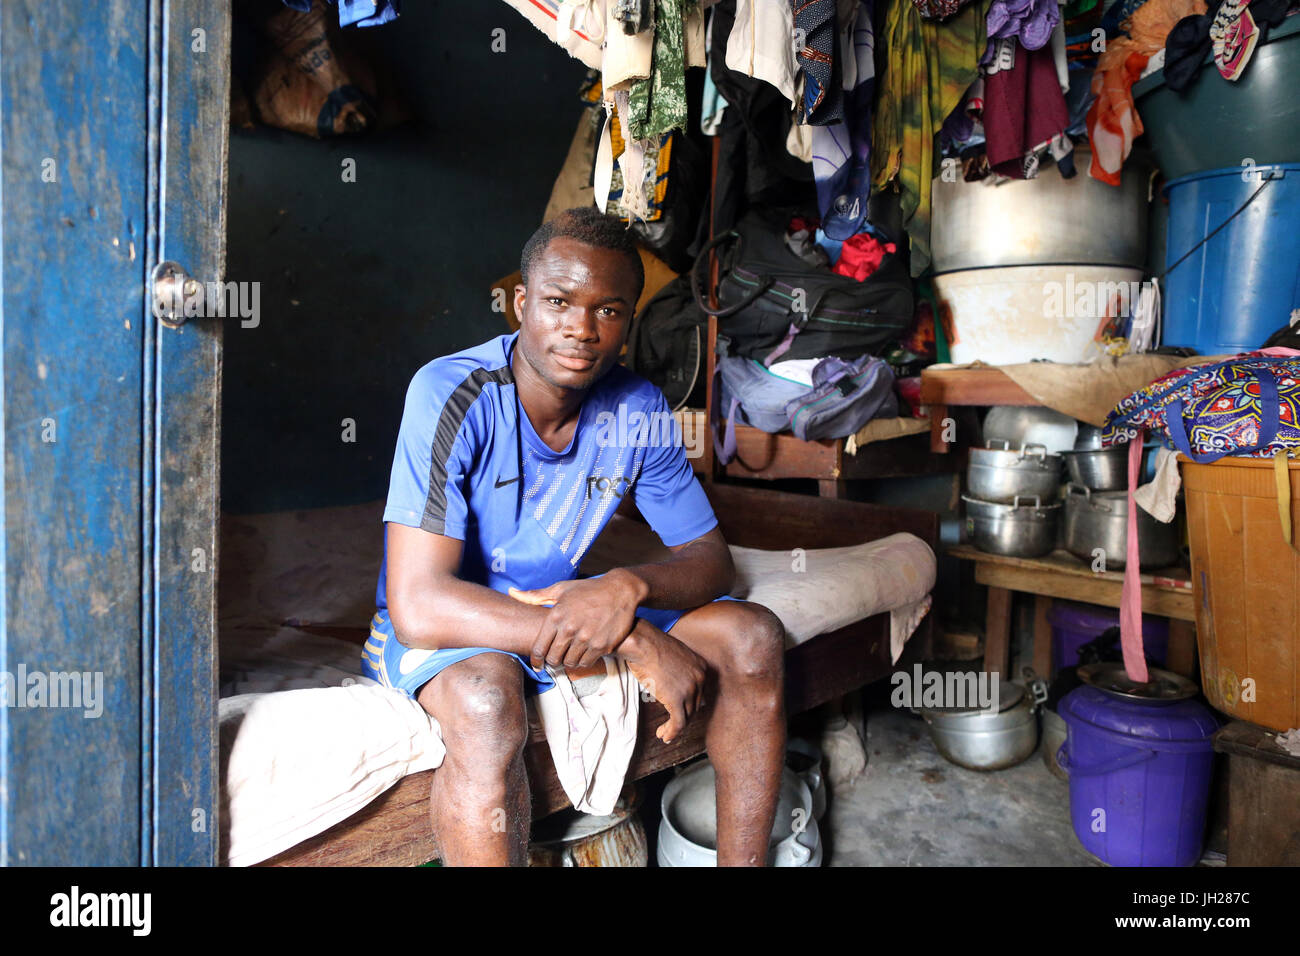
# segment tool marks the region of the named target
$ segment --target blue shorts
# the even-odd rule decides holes
[[[528,689],[541,693],[554,686],[554,681],[545,670],[534,670],[526,659],[514,653],[491,648],[478,647],[431,650],[406,648],[395,636],[387,609],[379,609],[372,618],[370,633],[361,653],[362,675],[413,698],[422,686],[448,666],[482,653],[497,653],[504,654],[518,661],[528,679]],[[668,633],[687,611],[641,608],[636,615]],[[716,600],[738,600],[727,595]]]

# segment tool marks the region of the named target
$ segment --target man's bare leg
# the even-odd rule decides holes
[[[673,627],[670,634],[705,659],[710,668],[705,700],[713,705],[706,731],[706,747],[717,776],[718,866],[765,864],[778,801],[786,740],[783,679],[784,630],[778,618],[764,607],[746,602],[718,601],[686,613]]]
[[[447,753],[443,763],[434,773],[431,791],[431,821],[443,863],[450,866],[526,866],[531,809],[523,753],[528,731],[523,692],[523,672],[517,660],[499,653],[483,653],[447,667],[420,689],[416,699],[439,723]]]

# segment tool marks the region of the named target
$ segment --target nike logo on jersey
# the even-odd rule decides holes
[[[499,478],[495,481],[495,488],[500,488],[511,484],[520,481],[520,475],[504,481]]]

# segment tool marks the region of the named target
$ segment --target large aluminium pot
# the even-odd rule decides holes
[[[1129,502],[1127,491],[1095,492],[1085,487],[1071,483],[1068,488],[1064,506],[1064,541],[1066,549],[1082,560],[1093,561],[1099,548],[1105,554],[1105,570],[1119,570],[1124,568],[1127,557],[1127,526]],[[1163,524],[1139,507],[1137,517],[1140,568],[1165,568],[1175,563],[1179,553],[1179,540],[1176,524]]]
[[[1148,160],[1136,151],[1126,163],[1120,187],[1113,187],[1084,174],[1065,180],[1054,163],[1046,163],[1036,178],[1000,183],[932,180],[932,260],[935,273],[1005,266],[1088,265],[1144,269],[1147,255]],[[1075,150],[1075,168],[1087,171],[1092,159],[1087,146]]]
[[[1061,455],[1048,454],[1046,448],[1039,444],[1025,444],[1017,451],[1011,449],[1007,441],[990,440],[985,448],[970,449],[967,476],[968,491],[971,497],[988,502],[1013,503],[1018,495],[1023,498],[1036,497],[1043,501],[1054,501],[1058,497],[1062,462]]]
[[[1058,522],[1061,507],[1059,503],[1043,505],[1039,498],[1032,496],[1027,500],[1019,496],[1010,504],[990,502],[963,495],[966,506],[966,529],[971,540],[979,550],[991,553],[1019,557],[1039,557],[1052,551],[1056,546]]]
[[[935,274],[934,289],[949,337],[951,361],[959,365],[978,361],[997,366],[1044,360],[1069,364],[1086,362],[1102,355],[1095,337],[1099,323],[1112,312],[1111,300],[1122,314],[1131,311],[1140,296],[1144,270],[1121,265],[1042,265],[994,266]]]

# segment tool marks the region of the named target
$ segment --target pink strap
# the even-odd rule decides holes
[[[1145,430],[1141,429],[1129,444],[1128,469],[1128,500],[1125,567],[1120,610],[1121,644],[1125,669],[1132,681],[1146,683],[1149,678],[1144,653],[1142,627],[1142,608],[1137,521],[1137,504],[1134,498],[1142,457]]]

